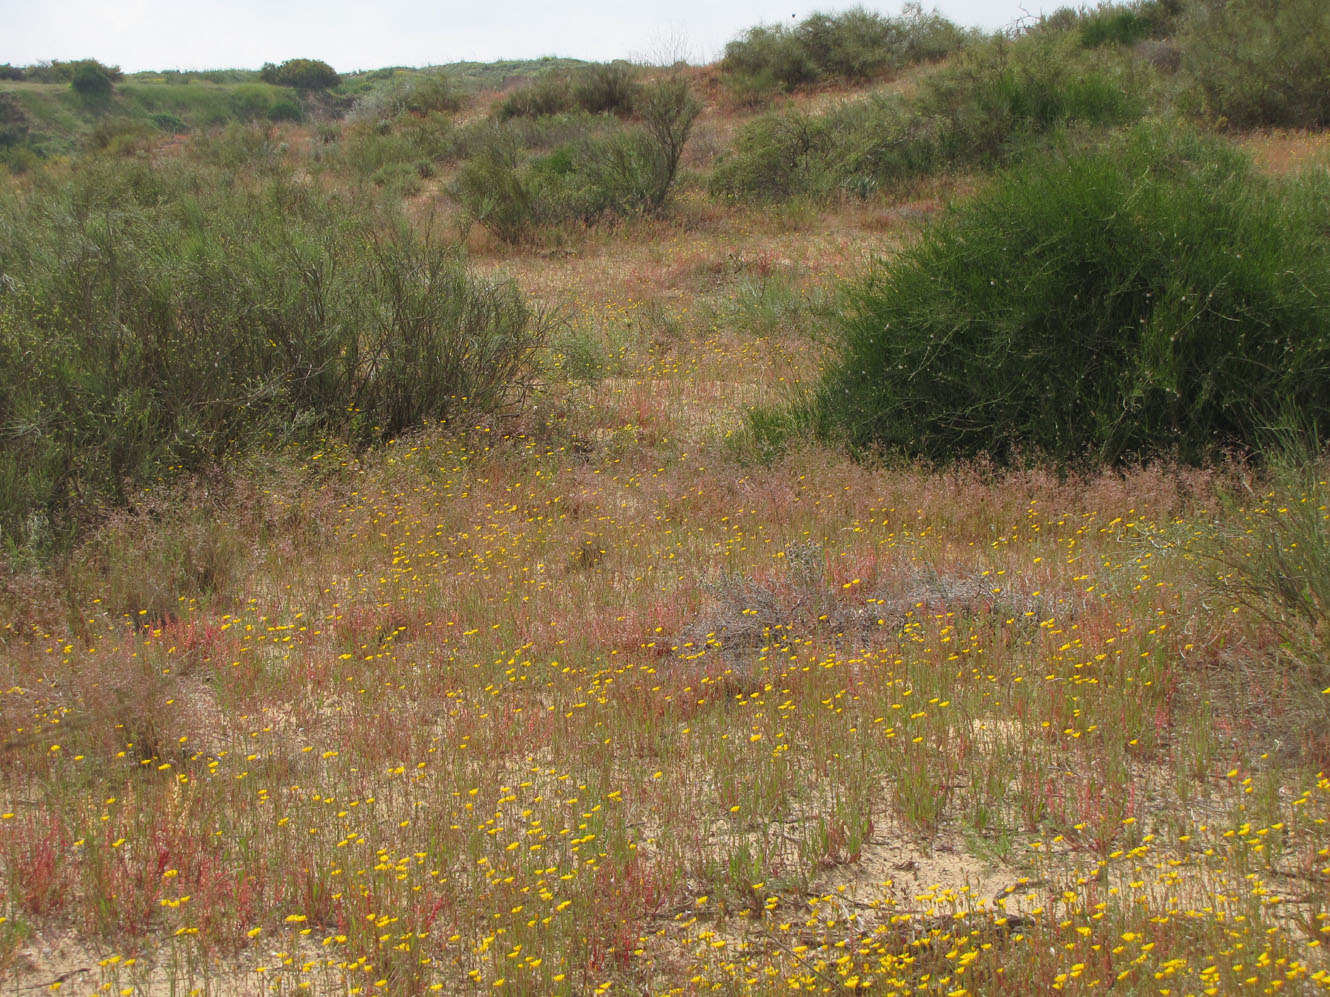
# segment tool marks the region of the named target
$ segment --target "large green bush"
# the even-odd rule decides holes
[[[1191,82],[1188,95],[1195,110],[1207,119],[1222,119],[1232,126],[1244,128],[1266,126],[1319,127],[1330,125],[1330,4],[1322,0],[1197,0],[1190,7],[1178,37],[1184,70]]]
[[[1163,452],[1199,462],[1223,447],[1259,446],[1261,433],[1278,412],[1290,409],[1322,436],[1330,420],[1330,184],[1323,176],[1280,184],[1255,175],[1244,158],[1218,139],[1203,139],[1168,125],[1150,125],[1099,150],[1047,156],[998,178],[987,190],[960,206],[889,267],[876,269],[852,290],[840,323],[841,353],[821,384],[814,414],[823,433],[845,436],[853,446],[941,460],[985,454],[1004,462],[1021,454],[1115,462]]]
[[[526,234],[534,223],[531,192],[523,174],[520,148],[505,129],[496,128],[489,131],[479,146],[463,164],[452,187],[452,192],[473,221],[481,225],[503,241],[516,243]]]
[[[534,376],[533,356],[546,327],[511,284],[469,276],[455,250],[420,239],[383,206],[325,193],[272,165],[265,174],[237,177],[228,169],[98,158],[82,162],[72,181],[0,200],[0,526],[0,544],[42,546],[70,538],[96,510],[124,500],[136,486],[174,468],[199,469],[237,451],[330,434],[366,444],[463,411],[494,410],[521,394]]]

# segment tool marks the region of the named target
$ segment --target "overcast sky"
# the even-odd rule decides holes
[[[695,63],[711,61],[746,28],[761,23],[794,23],[816,11],[839,11],[855,5],[847,2],[783,6],[759,0],[683,0],[643,3],[630,0],[576,0],[566,3],[531,0],[440,0],[143,0],[0,0],[0,63],[29,64],[42,60],[92,57],[130,72],[148,69],[253,68],[295,57],[319,58],[332,64],[338,71],[556,55],[603,61],[618,57],[657,62],[681,56]],[[1028,0],[939,0],[935,7],[959,25],[994,30],[1062,4]],[[885,5],[863,4],[891,16],[900,13],[900,0]]]

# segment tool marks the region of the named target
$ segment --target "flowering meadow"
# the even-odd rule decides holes
[[[161,480],[103,522],[56,573],[8,571],[0,591],[0,994],[774,994],[778,993],[1222,995],[1330,992],[1330,696],[1323,617],[1281,611],[1247,569],[1265,558],[1290,573],[1328,542],[1326,471],[1280,480],[1239,461],[1196,470],[1159,463],[1099,472],[857,460],[819,442],[763,453],[744,421],[750,407],[797,398],[819,375],[839,281],[909,240],[938,202],[775,211],[716,206],[685,189],[677,216],[585,232],[573,253],[476,246],[472,265],[506,274],[559,321],[543,348],[544,380],[517,412],[424,426],[365,453],[338,443],[238,457],[209,476]]]

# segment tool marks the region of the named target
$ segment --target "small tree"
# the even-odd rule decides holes
[[[657,212],[663,206],[676,177],[682,152],[701,106],[685,79],[676,75],[656,82],[645,88],[640,106],[644,125],[654,144],[658,158],[657,169],[657,183],[650,199],[650,209]]]

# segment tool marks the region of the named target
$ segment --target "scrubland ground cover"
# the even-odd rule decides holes
[[[1330,991],[1330,673],[1326,661],[1330,486],[1320,457],[1229,453],[1195,467],[1161,457],[1114,465],[985,459],[928,464],[759,424],[751,412],[788,412],[833,382],[844,283],[919,241],[941,198],[993,183],[977,173],[913,180],[906,197],[848,194],[769,207],[712,199],[688,150],[669,209],[543,231],[510,247],[472,223],[468,269],[447,294],[517,285],[542,323],[520,405],[465,399],[391,421],[264,393],[267,443],[208,436],[210,460],[178,473],[213,376],[182,367],[199,392],[168,403],[128,375],[89,409],[174,413],[122,480],[47,500],[83,511],[67,544],[9,533],[0,608],[0,992],[149,993],[939,993],[1297,994]],[[286,197],[292,229],[221,230],[247,254],[197,240],[171,271],[142,256],[117,269],[101,229],[131,230],[110,204],[93,204],[77,232],[85,271],[122,294],[85,303],[90,324],[124,328],[140,299],[165,343],[212,328],[232,330],[235,357],[262,356],[263,331],[319,313],[320,344],[341,359],[306,367],[386,391],[333,334],[344,314],[381,329],[453,329],[415,293],[462,263],[419,254],[467,218],[446,193],[460,166],[442,146],[414,194],[343,159],[351,142],[395,138],[430,110],[392,123],[261,137],[235,191],[194,191],[226,223],[240,198]],[[70,338],[82,326],[57,320],[81,299],[56,279],[4,288],[6,321]],[[268,307],[241,297],[206,309],[188,293],[212,272],[243,288],[286,256],[304,276]],[[1267,173],[1325,169],[1322,135],[1267,133],[1246,142]],[[371,206],[347,227],[353,247],[328,254],[302,225],[350,189]],[[4,395],[6,446],[87,441],[46,435],[34,399]],[[204,164],[244,161],[245,138],[233,132],[169,154]],[[191,213],[168,202],[134,217],[156,239],[191,230]],[[354,303],[341,283],[378,260],[380,282]],[[693,135],[726,135],[735,122],[713,104]],[[525,131],[540,155],[557,117]],[[397,232],[400,255],[385,261],[380,233]],[[252,371],[224,389],[258,391]]]

